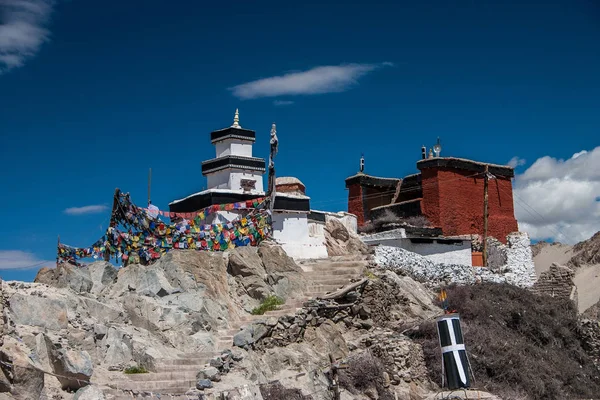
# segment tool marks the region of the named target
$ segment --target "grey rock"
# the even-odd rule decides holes
[[[209,365],[218,369],[222,367],[223,365],[223,361],[221,357],[217,357],[213,359],[212,358],[209,362]]]
[[[211,366],[203,369],[198,372],[195,378],[199,380],[206,379],[213,381],[220,381],[220,377],[219,370],[215,367]]]
[[[16,324],[37,326],[53,330],[66,329],[68,325],[67,310],[65,302],[57,298],[45,298],[41,297],[24,295],[20,293],[16,293],[9,298],[11,313]]]
[[[234,334],[233,341],[234,345],[238,347],[242,347],[253,344],[268,334],[268,328],[263,324],[257,323],[249,325],[235,335]]]
[[[115,282],[117,278],[117,269],[110,263],[104,261],[100,261],[89,264],[83,268],[89,271],[90,278],[92,282],[91,293],[99,293],[107,286]]]
[[[41,365],[35,363],[36,360],[30,359],[30,354],[35,354],[23,343],[18,341],[10,336],[4,336],[2,346],[0,349],[0,357],[3,362],[11,364],[12,368],[10,370],[3,367],[0,371],[1,380],[4,391],[9,390],[16,400],[28,400],[40,398],[44,385],[44,374],[41,370]]]
[[[262,279],[266,274],[266,272],[262,261],[257,252],[256,248],[247,246],[245,247],[238,247],[230,251],[228,263],[228,273],[234,276],[243,276],[241,277],[257,276]]]
[[[272,274],[290,272],[302,273],[302,269],[296,264],[292,258],[287,255],[281,246],[266,242],[262,242],[258,248],[258,253],[263,263],[267,274]]]
[[[197,389],[200,390],[208,389],[213,387],[213,382],[207,379],[201,379],[197,381],[196,386]]]
[[[63,390],[76,390],[88,385],[90,379],[93,374],[93,363],[89,354],[85,351],[80,351],[64,348],[59,344],[52,343],[49,337],[45,336],[44,338],[50,362],[54,373],[58,375],[57,378],[61,384]]]
[[[106,335],[108,331],[108,328],[104,325],[99,324],[95,324],[94,327],[94,333],[96,340],[102,340]]]
[[[101,389],[94,385],[90,385],[79,389],[75,394],[72,400],[105,400],[104,394]]]
[[[233,360],[239,362],[239,361],[244,360],[243,359],[245,355],[244,351],[238,348],[233,348],[232,350],[231,348],[232,358]]]

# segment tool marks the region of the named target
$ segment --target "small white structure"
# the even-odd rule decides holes
[[[382,245],[400,248],[423,256],[432,261],[439,264],[448,264],[472,266],[472,262],[471,239],[463,237],[449,237],[437,236],[427,237],[411,234],[409,227],[361,236],[361,240],[368,245]]]
[[[305,186],[300,180],[294,177],[281,177],[276,179],[276,197],[275,208],[272,215],[273,227],[273,237],[283,248],[289,256],[295,259],[312,259],[325,258],[328,256],[326,247],[324,241],[324,236],[311,236],[309,231],[310,197],[305,195]]]

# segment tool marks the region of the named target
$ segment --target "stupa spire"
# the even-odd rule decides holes
[[[232,123],[231,127],[240,129],[242,127],[239,124],[239,111],[236,107],[233,124]]]

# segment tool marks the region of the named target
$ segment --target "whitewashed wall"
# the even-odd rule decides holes
[[[328,255],[323,239],[318,237],[311,237],[309,234],[309,227],[307,214],[303,213],[296,213],[274,212],[272,217],[273,225],[273,238],[279,243],[289,256],[295,259],[311,259],[326,258]]]
[[[238,140],[231,140],[218,142],[215,146],[216,148],[216,158],[229,155],[236,155],[248,157],[252,157],[252,143],[250,142]]]
[[[209,189],[221,189],[242,190],[241,183],[241,179],[251,179],[256,181],[255,185],[255,189],[250,191],[250,193],[258,193],[263,192],[263,175],[254,171],[247,171],[245,172],[229,168],[224,170],[223,170],[207,175],[207,183]]]
[[[436,263],[443,264],[451,264],[472,266],[471,242],[467,240],[451,244],[436,241],[435,238],[432,243],[412,243],[409,238],[402,237],[404,229],[396,231],[397,237],[390,234],[373,237],[368,236],[360,237],[367,245],[382,245],[400,248],[410,252],[418,254]]]
[[[490,270],[497,272],[503,272],[514,277],[514,279],[521,279],[525,277],[529,278],[532,285],[537,279],[530,244],[530,239],[527,233],[523,232],[517,232],[507,235],[507,246],[493,238],[489,238],[487,242],[488,246],[488,256],[487,263]]]

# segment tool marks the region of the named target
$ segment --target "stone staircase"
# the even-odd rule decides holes
[[[157,360],[157,371],[152,373],[125,375],[120,372],[115,374],[109,389],[104,390],[109,400],[121,400],[137,398],[127,391],[163,394],[162,398],[173,399],[188,399],[184,394],[196,385],[196,374],[208,363],[210,359],[221,354],[223,350],[231,348],[233,344],[233,336],[249,323],[271,317],[276,317],[295,314],[303,305],[308,300],[320,297],[347,285],[354,279],[361,279],[368,262],[365,258],[347,257],[332,257],[324,260],[310,260],[297,263],[301,267],[308,282],[307,291],[300,297],[287,299],[285,304],[279,306],[276,310],[267,312],[263,315],[249,315],[231,323],[229,328],[216,332],[217,339],[215,351],[187,354],[177,358]],[[158,399],[162,397],[146,395],[145,399]]]

